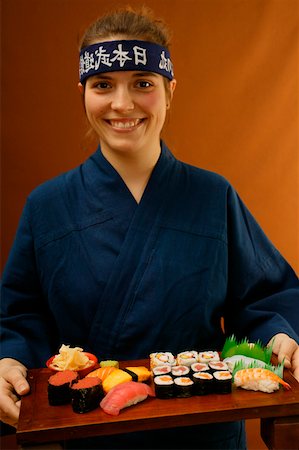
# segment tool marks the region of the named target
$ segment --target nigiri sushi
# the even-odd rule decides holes
[[[246,369],[238,370],[234,375],[234,384],[238,387],[249,390],[260,391],[270,393],[275,391],[279,389],[280,384],[284,386],[288,391],[292,387],[276,374],[267,369],[261,368],[248,368]]]
[[[132,405],[136,404],[144,400],[149,396],[156,396],[152,388],[146,384],[132,381],[128,381],[120,384],[111,389],[108,393],[102,400],[100,404],[105,413],[112,415],[118,415],[121,409],[125,408]]]
[[[142,366],[138,366],[136,367],[128,367],[121,369],[116,369],[111,372],[103,381],[103,388],[105,393],[107,393],[114,387],[119,384],[130,381],[137,381],[135,382],[146,381],[150,377],[151,373],[146,367]]]
[[[106,367],[101,367],[91,372],[86,376],[89,377],[95,377],[99,378],[103,382],[112,372],[116,370],[116,367],[110,366],[104,366]]]

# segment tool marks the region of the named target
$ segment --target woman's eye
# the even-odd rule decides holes
[[[96,88],[101,89],[106,89],[110,88],[110,86],[108,82],[102,81],[103,82],[98,82],[95,86]]]
[[[150,82],[142,80],[143,81],[138,81],[137,84],[138,87],[143,88],[147,88],[152,86],[152,84]]]

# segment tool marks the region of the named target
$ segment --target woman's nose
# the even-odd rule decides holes
[[[119,87],[114,93],[114,95],[111,104],[111,109],[123,112],[130,111],[134,109],[134,103],[131,95],[128,89],[123,87]]]

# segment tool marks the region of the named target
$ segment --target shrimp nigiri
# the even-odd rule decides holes
[[[280,384],[284,386],[288,391],[292,387],[276,374],[267,369],[261,368],[248,368],[246,369],[238,370],[234,376],[234,384],[238,387],[249,390],[260,391],[270,393],[275,391],[279,389]]]

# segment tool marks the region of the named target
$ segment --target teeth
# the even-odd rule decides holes
[[[114,127],[117,128],[129,128],[137,126],[141,121],[141,119],[136,119],[132,120],[124,121],[110,120],[110,124]]]

